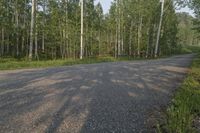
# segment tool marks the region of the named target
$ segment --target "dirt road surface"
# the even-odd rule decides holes
[[[143,61],[133,61],[95,64],[87,65],[78,65],[67,67],[63,67],[39,69],[4,71],[0,71],[0,132],[5,133],[60,133],[132,133],[147,132],[154,131],[149,126],[152,122],[152,117],[155,117],[153,112],[160,109],[168,104],[177,87],[179,86],[187,73],[194,55],[181,55],[163,59]]]

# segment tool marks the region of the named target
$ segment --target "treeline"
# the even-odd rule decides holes
[[[183,45],[200,45],[200,0],[176,0],[176,2],[180,7],[184,7],[186,6],[190,8],[193,12],[193,14],[195,17],[190,16],[188,13],[181,13],[177,14],[179,23],[179,35],[178,33],[179,43],[181,43]],[[182,38],[179,37],[183,36],[182,37]]]
[[[1,0],[0,5],[0,20],[1,46],[0,55],[3,57],[7,56],[12,57],[21,58],[50,59],[55,59],[60,58],[64,59],[69,58],[79,58],[80,54],[81,19],[81,8],[79,0],[31,0]],[[122,56],[145,57],[151,57],[155,56],[156,43],[158,39],[158,33],[161,15],[161,5],[160,0],[115,0],[112,4],[111,8],[108,14],[103,14],[102,6],[99,2],[96,6],[93,0],[84,0],[84,18],[83,49],[83,54],[84,58],[98,56],[112,56],[117,57]],[[177,34],[178,32],[178,22],[174,7],[174,3],[170,0],[165,0],[164,13],[160,32],[158,50],[157,55],[167,55],[175,53],[178,53],[181,47],[178,42]]]
[[[178,27],[179,31],[177,35],[178,39],[178,43],[182,45],[182,46],[195,45],[200,45],[200,40],[198,31],[195,30],[195,28],[194,23],[195,23],[197,19],[192,17],[192,16],[187,13],[183,13],[185,12],[181,13],[177,13],[178,23]]]
[[[196,16],[196,19],[194,21],[194,25],[193,29],[195,29],[199,34],[200,32],[200,1],[198,0],[192,0],[190,5],[189,6],[193,9]],[[199,39],[200,37],[200,33],[198,37]]]

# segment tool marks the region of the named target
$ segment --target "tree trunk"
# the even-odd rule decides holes
[[[161,9],[160,20],[158,30],[156,43],[154,57],[155,55],[155,59],[158,55],[159,42],[161,30],[163,17],[164,11],[164,0],[162,0],[161,3]]]
[[[84,5],[83,1],[85,0],[81,0],[81,34],[80,43],[81,41],[80,46],[80,59],[83,59],[83,27],[84,29],[83,24],[83,17],[84,13],[82,12],[84,12],[83,7],[84,9]]]
[[[1,42],[2,40],[1,45],[1,56],[5,55],[4,54],[4,38],[5,40],[4,32],[4,28],[2,28],[2,38]]]
[[[43,0],[43,12],[44,14],[42,20],[43,18],[42,26],[43,24],[42,37],[42,51],[44,54],[45,50],[45,25],[46,21],[45,17],[46,13],[46,0]]]
[[[121,53],[121,14],[120,5],[121,1],[119,0],[118,1],[118,23],[117,21],[118,28],[117,32],[118,36],[118,49],[117,47],[118,51],[118,57]]]
[[[34,25],[35,19],[35,12],[36,4],[36,0],[32,0],[32,7],[31,20],[31,24],[30,35],[30,39],[29,54],[29,60],[32,60],[33,44],[34,32],[34,27],[35,23]]]
[[[38,60],[39,60],[38,51],[38,28],[37,19],[37,15],[35,12],[35,59]],[[37,8],[37,0],[35,0],[36,2],[35,6],[36,6],[35,11],[36,13],[38,9]]]
[[[133,55],[132,54],[132,37],[133,23],[133,19],[131,22],[130,32],[128,33],[130,33],[129,36],[129,56]]]
[[[37,27],[36,25],[35,34],[35,59],[39,60],[38,51],[38,38]]]
[[[8,42],[6,46],[6,53],[9,54],[10,50],[10,43],[9,42],[10,40],[9,35],[7,39]]]
[[[19,15],[17,7],[16,8],[15,16],[16,22],[16,54],[18,58],[19,55]],[[18,3],[16,1],[16,7]]]
[[[140,46],[141,48],[140,43],[141,36],[142,28],[143,18],[141,16],[140,21],[140,23],[138,29],[138,43],[137,54],[140,58]]]
[[[100,27],[98,33],[99,31],[98,35],[99,33],[98,37],[99,35],[99,41],[98,52],[100,57],[101,53],[101,30]],[[101,24],[100,23],[100,25],[101,25]]]
[[[116,24],[116,30],[115,35],[116,33],[115,38],[115,58],[119,57],[118,56],[118,53],[117,55],[118,51],[117,48],[118,50],[118,29]]]
[[[147,46],[146,51],[146,58],[150,57],[149,56],[149,52],[150,44],[150,38],[149,34],[150,32],[150,28],[148,28],[147,31],[147,37],[148,37],[147,41],[147,45],[146,48]]]

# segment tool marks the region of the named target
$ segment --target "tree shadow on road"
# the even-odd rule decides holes
[[[45,132],[49,133],[58,132],[79,132],[83,133],[98,132],[141,132],[142,128],[144,131],[149,131],[148,124],[148,117],[149,112],[169,103],[171,96],[184,77],[187,71],[186,68],[189,66],[190,62],[183,58],[174,60],[150,61],[138,63],[131,62],[111,63],[88,65],[73,67],[62,67],[58,69],[47,69],[36,71],[28,71],[17,73],[6,74],[4,79],[12,77],[11,81],[0,85],[2,87],[8,87],[8,89],[0,94],[0,130],[9,132],[11,131],[22,132],[30,131],[33,132]],[[176,68],[177,70],[172,69],[170,68]],[[18,82],[15,78],[19,79]]]

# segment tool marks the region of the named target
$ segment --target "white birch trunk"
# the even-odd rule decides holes
[[[160,20],[158,30],[156,43],[154,56],[157,57],[158,55],[158,50],[159,46],[160,36],[162,24],[163,17],[164,11],[164,2],[166,1],[162,0],[160,1],[161,3],[161,9]]]
[[[83,0],[81,0],[81,32],[80,45],[80,59],[83,59],[83,27],[84,29],[83,23],[84,25],[83,21],[83,17],[84,13],[83,14],[84,10],[83,7],[84,9],[84,5]]]
[[[31,20],[31,24],[30,35],[30,39],[29,54],[29,60],[32,60],[33,49],[33,45],[34,33],[34,27],[35,17],[35,13],[36,1],[34,0],[32,0],[32,5]]]

